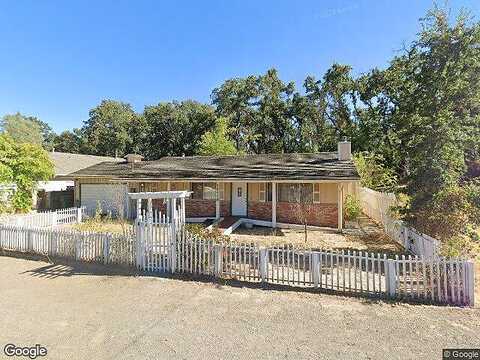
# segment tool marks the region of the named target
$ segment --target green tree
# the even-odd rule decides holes
[[[43,139],[42,143],[45,150],[49,151],[53,150],[54,142],[56,135],[51,126],[35,117],[31,117],[30,119],[35,123],[37,124],[39,128],[42,135],[42,139]]]
[[[31,209],[32,201],[32,194],[36,187],[39,181],[48,181],[54,174],[53,165],[50,160],[48,154],[40,145],[28,143],[19,143],[15,141],[7,135],[4,134],[0,136],[0,181],[5,184],[9,184],[14,183],[17,187],[12,200],[12,204],[16,211],[25,212]]]
[[[201,140],[199,147],[199,155],[234,155],[238,153],[234,142],[229,138],[229,134],[230,130],[228,126],[228,122],[226,118],[218,118],[215,125],[214,129],[207,132],[202,135]]]
[[[407,191],[411,198],[411,207],[408,214],[414,219],[418,211],[427,206],[434,199],[435,195],[450,187],[455,187],[466,170],[465,159],[474,149],[478,149],[480,136],[480,24],[472,22],[462,13],[451,26],[446,11],[439,9],[434,9],[422,20],[423,30],[403,55],[396,57],[387,71],[391,80],[389,94],[396,108],[392,115],[391,121],[398,140],[397,146],[403,157],[406,177]]]
[[[144,156],[149,160],[157,159],[163,156],[180,156],[184,155],[189,156],[197,154],[202,135],[207,131],[211,130],[215,123],[215,115],[212,107],[193,101],[189,100],[182,102],[160,103],[155,106],[147,106],[144,111],[144,117],[146,125],[145,145]]]
[[[285,152],[291,152],[295,150],[296,142],[295,117],[293,119],[291,110],[293,99],[295,95],[295,88],[293,82],[286,84],[278,77],[278,72],[274,69],[269,69],[266,74],[258,76],[249,76],[245,78],[236,78],[225,81],[221,86],[212,91],[212,101],[216,108],[217,115],[229,118],[233,129],[232,136],[236,144],[237,149],[252,153]]]
[[[136,115],[129,104],[112,100],[103,100],[100,105],[90,110],[89,117],[85,122],[82,131],[84,135],[86,147],[85,151],[94,155],[115,156],[125,156],[128,145],[131,141],[129,131],[129,127]]]
[[[393,169],[387,168],[383,164],[383,159],[381,155],[373,153],[361,152],[354,155],[354,162],[360,176],[362,186],[381,192],[396,192],[397,190],[398,179],[396,174]]]
[[[12,115],[8,114],[3,117],[1,123],[2,132],[9,135],[14,141],[21,143],[28,143],[40,145],[43,145],[43,140],[42,129],[39,123],[39,120],[33,117],[27,117],[17,112],[17,113]]]
[[[74,131],[64,131],[58,135],[56,135],[53,141],[53,147],[55,151],[69,153],[82,153],[83,146],[83,140],[81,130],[77,129],[72,130]]]

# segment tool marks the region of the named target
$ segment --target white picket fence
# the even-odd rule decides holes
[[[176,232],[170,223],[140,223],[137,227],[137,267],[144,271],[182,273],[215,276],[221,278],[313,288],[341,293],[414,300],[455,305],[473,305],[474,297],[474,268],[472,262],[462,259],[429,258],[413,256],[389,258],[384,254],[349,251],[316,251],[285,246],[264,248],[254,244],[217,243],[195,237],[183,228]]]
[[[77,223],[81,222],[84,214],[85,208],[69,208],[57,210],[34,213],[24,214],[7,215],[0,218],[0,224],[9,225],[13,225],[23,227],[27,227],[42,228],[51,227],[63,224]]]
[[[132,233],[121,235],[81,232],[63,229],[18,227],[10,225],[0,225],[0,249],[72,258],[81,261],[134,266],[143,271],[159,273],[166,272],[205,275],[228,279],[306,287],[343,294],[351,294],[398,299],[411,299],[424,302],[466,306],[474,306],[474,268],[472,262],[462,259],[429,258],[414,256],[389,258],[384,254],[378,254],[350,251],[318,251],[307,249],[297,249],[290,246],[265,248],[254,244],[217,243],[199,238],[187,232],[181,222],[171,223],[165,219],[152,223],[139,222]]]
[[[391,215],[390,208],[396,205],[396,199],[394,193],[386,193],[378,192],[367,188],[359,187],[359,196],[363,212],[371,218],[377,221],[383,225],[386,233],[393,239],[402,245],[407,250],[418,256],[422,256],[426,258],[438,256],[441,244],[439,240],[417,231],[416,229],[409,227],[402,221],[394,219]]]

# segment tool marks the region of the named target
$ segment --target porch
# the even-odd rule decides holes
[[[263,182],[255,181],[221,181],[213,182],[191,181],[158,181],[154,182],[128,182],[128,193],[162,191],[175,191],[184,190],[192,192],[190,198],[185,199],[185,214],[187,222],[200,223],[210,220],[217,222],[223,218],[233,217],[246,220],[254,225],[270,227],[274,228],[306,223],[310,226],[335,228],[341,232],[344,226],[343,213],[343,204],[346,194],[356,192],[355,182],[327,181],[306,182],[280,181]],[[160,200],[153,200],[153,208],[162,211],[166,210],[164,202]],[[131,203],[129,207],[130,216],[134,216],[136,204]]]

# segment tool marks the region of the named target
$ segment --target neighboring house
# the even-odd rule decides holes
[[[302,209],[307,209],[308,225],[343,228],[343,202],[347,193],[355,193],[360,179],[351,157],[351,146],[349,142],[341,142],[338,146],[338,152],[310,154],[274,154],[219,156],[167,157],[152,161],[143,161],[140,155],[127,155],[124,162],[103,162],[75,172],[69,176],[75,180],[75,202],[93,212],[99,203],[103,210],[117,211],[119,209],[132,217],[136,206],[127,199],[127,192],[147,192],[171,190],[192,190],[192,197],[186,200],[186,213],[187,221],[200,221],[230,216],[250,219],[252,223],[265,226],[302,223]],[[300,188],[308,199],[301,210],[297,199]],[[159,202],[154,202],[153,207],[163,209],[164,205]]]
[[[49,156],[54,165],[54,170],[55,176],[51,181],[43,182],[39,182],[37,189],[37,194],[35,202],[37,210],[64,208],[74,206],[74,181],[67,176],[71,173],[96,164],[107,161],[113,162],[123,160],[111,157],[55,152],[50,152]]]

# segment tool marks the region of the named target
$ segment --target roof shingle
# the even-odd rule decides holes
[[[71,174],[72,178],[101,176],[122,179],[153,179],[160,180],[183,179],[205,179],[218,180],[222,179],[285,180],[359,180],[359,176],[353,161],[340,161],[336,152],[310,154],[302,153],[217,156],[166,157],[153,161],[145,161],[135,164],[133,169],[130,163],[124,162],[104,162],[82,169]]]

